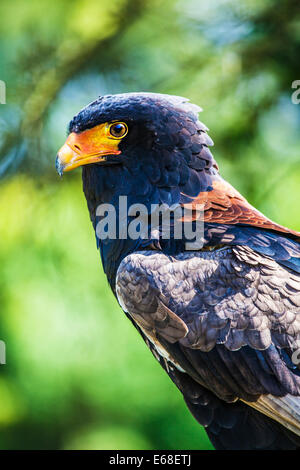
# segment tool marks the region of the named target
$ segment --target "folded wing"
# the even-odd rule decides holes
[[[185,373],[196,383],[209,390],[220,399],[230,403],[240,400],[283,425],[294,433],[300,435],[300,372],[297,365],[292,362],[292,355],[297,349],[300,338],[300,275],[280,265],[273,259],[256,252],[247,246],[238,245],[207,252],[185,253],[171,257],[160,252],[147,251],[134,253],[126,257],[119,267],[116,286],[120,304],[138,326],[151,349],[165,368]]]

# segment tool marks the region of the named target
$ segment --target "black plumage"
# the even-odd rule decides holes
[[[180,97],[146,93],[102,96],[74,117],[69,126],[70,137],[58,155],[57,168],[60,174],[67,168],[83,165],[83,186],[103,263],[109,282],[122,308],[140,332],[149,348],[181,392],[192,414],[205,427],[212,442],[218,449],[290,449],[300,447],[300,371],[292,356],[300,340],[300,234],[274,223],[254,208],[220,176],[218,166],[208,147],[212,145],[207,129],[198,119],[199,108]],[[186,251],[186,238],[176,239],[173,220],[168,238],[164,237],[162,224],[155,231],[147,221],[147,237],[99,239],[96,228],[100,218],[96,210],[99,205],[109,202],[118,209],[120,196],[127,196],[128,205],[142,203],[151,212],[153,204],[177,205],[182,208],[190,208],[189,224],[194,228],[199,217],[196,204],[203,204],[203,247],[196,251]],[[128,132],[116,142],[110,142],[109,126],[116,122],[126,123]],[[101,153],[101,138],[109,145],[111,149]],[[99,162],[83,160],[87,157],[99,155]],[[123,215],[119,213],[117,225],[123,229]],[[97,128],[105,137],[97,137]],[[132,215],[125,223],[134,220]]]

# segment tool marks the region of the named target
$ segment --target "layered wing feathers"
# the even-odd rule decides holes
[[[273,259],[262,255],[245,246],[238,245],[209,252],[186,253],[171,257],[160,252],[137,252],[126,257],[119,267],[116,284],[118,298],[121,304],[141,330],[155,354],[165,362],[165,368],[185,372],[198,384],[214,393],[219,399],[230,402],[240,399],[270,417],[278,421],[296,434],[300,433],[300,415],[298,402],[275,401],[263,397],[300,396],[300,374],[296,364],[292,362],[291,355],[297,347],[300,336],[300,274],[287,270]]]

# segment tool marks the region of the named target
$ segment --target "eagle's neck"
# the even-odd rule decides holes
[[[145,175],[139,175],[138,183],[136,178],[123,167],[118,165],[108,167],[92,165],[83,168],[82,176],[83,180],[83,188],[86,198],[91,220],[95,231],[97,246],[100,251],[103,267],[113,291],[117,269],[123,258],[134,251],[141,249],[151,244],[151,238],[147,239],[132,239],[129,237],[119,239],[119,228],[120,214],[124,215],[119,208],[119,198],[126,196],[127,203],[127,207],[138,202],[148,206],[155,202],[160,203],[159,198],[159,193],[155,187],[150,183]],[[98,236],[99,222],[102,219],[99,216],[99,207],[104,204],[109,204],[116,208],[117,232],[117,237],[113,239],[108,238],[104,241]]]
[[[103,239],[97,235],[97,229],[99,221],[99,207],[104,204],[109,204],[116,208],[118,225],[125,212],[119,210],[120,198],[126,196],[127,208],[137,204],[143,204],[151,215],[152,210],[151,206],[164,204],[171,208],[174,204],[182,203],[192,201],[198,196],[200,192],[211,191],[213,179],[218,178],[218,172],[212,156],[207,147],[199,143],[201,151],[198,155],[193,155],[191,147],[189,157],[183,153],[186,149],[160,152],[152,150],[144,153],[141,159],[137,154],[133,159],[128,155],[126,159],[126,165],[120,164],[107,166],[94,164],[82,167],[83,189],[86,197],[91,220],[96,234],[97,245],[100,250],[104,270],[113,289],[116,273],[119,265],[124,257],[133,252],[151,246],[158,241],[150,230],[146,238],[120,237],[118,232],[116,237]],[[184,239],[179,241],[171,235],[168,240],[158,240],[165,253],[174,254],[183,250]],[[131,222],[129,216],[124,224]]]

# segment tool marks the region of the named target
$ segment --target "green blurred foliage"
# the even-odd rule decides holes
[[[130,91],[152,91],[186,96],[204,108],[201,118],[209,127],[216,146],[214,153],[223,175],[259,209],[276,222],[300,230],[300,167],[299,144],[300,105],[291,104],[291,83],[299,78],[300,26],[300,5],[298,0],[177,0],[80,0],[55,2],[47,0],[14,0],[0,4],[0,79],[7,83],[7,105],[0,105],[0,172],[2,179],[0,189],[0,338],[7,344],[7,364],[0,368],[0,449],[212,449],[204,431],[189,414],[179,393],[154,359],[113,298],[102,270],[81,187],[80,169],[60,180],[55,173],[54,161],[57,150],[65,140],[67,123],[78,110],[100,94]]]

